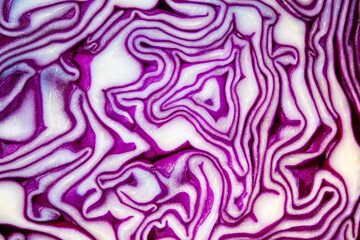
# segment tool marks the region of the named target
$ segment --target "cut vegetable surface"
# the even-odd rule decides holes
[[[2,0],[0,4],[0,239],[148,240],[163,239],[183,240],[268,239],[322,239],[355,240],[360,238],[360,26],[358,0],[127,0],[46,0],[40,1],[18,0]]]

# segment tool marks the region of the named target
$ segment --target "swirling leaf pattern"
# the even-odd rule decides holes
[[[177,239],[181,240],[228,239],[358,239],[360,218],[360,169],[359,0],[280,0],[276,1],[210,0],[151,0],[141,1],[111,0],[41,1],[5,0],[0,3],[0,239]]]

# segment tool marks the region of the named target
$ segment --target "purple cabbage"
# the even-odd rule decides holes
[[[0,240],[74,239],[78,240],[175,239],[181,240],[230,239],[322,239],[355,240],[360,238],[360,11],[359,0],[279,0],[275,1],[219,0],[98,0],[54,1],[5,0],[0,3]]]

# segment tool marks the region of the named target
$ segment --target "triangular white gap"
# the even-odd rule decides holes
[[[221,105],[220,101],[220,97],[221,95],[219,85],[217,79],[213,77],[205,81],[205,82],[201,88],[193,94],[192,93],[192,97],[193,101],[202,106],[216,112],[217,111],[219,110]]]
[[[227,73],[222,75],[211,77],[207,79],[202,83],[201,87],[197,89],[187,96],[198,105],[208,111],[212,118],[217,122],[221,118],[228,115],[229,107],[226,98],[225,89],[225,85],[228,77]]]

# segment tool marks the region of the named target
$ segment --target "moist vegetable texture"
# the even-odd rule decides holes
[[[0,5],[0,239],[19,240],[25,239],[104,240],[177,239],[181,240],[270,239],[320,239],[359,240],[360,161],[359,0],[280,0],[274,1],[220,0],[79,0],[75,1],[51,0],[1,0]]]

